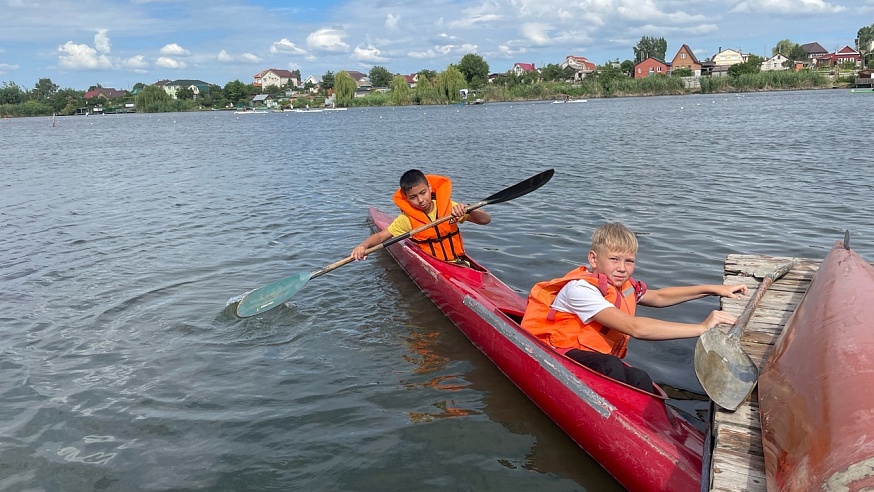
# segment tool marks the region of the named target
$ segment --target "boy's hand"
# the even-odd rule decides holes
[[[747,285],[741,284],[737,284],[733,285],[715,285],[715,295],[722,297],[726,297],[736,299],[740,297],[738,293],[742,295],[747,293],[748,289]]]
[[[710,329],[714,328],[717,324],[733,324],[737,321],[736,317],[724,311],[718,310],[713,310],[710,314],[704,321],[702,324],[706,329]]]
[[[366,249],[363,245],[359,244],[359,245],[352,249],[351,257],[355,260],[358,261],[366,259],[365,253]]]
[[[466,210],[467,206],[466,204],[458,203],[451,208],[451,215],[457,219],[459,219],[466,215]]]

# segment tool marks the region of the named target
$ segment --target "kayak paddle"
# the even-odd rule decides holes
[[[780,266],[772,272],[767,274],[754,295],[749,301],[741,315],[726,334],[714,329],[707,330],[699,338],[696,344],[694,359],[695,372],[706,394],[719,406],[728,410],[736,410],[752,391],[758,380],[758,367],[740,345],[740,339],[759,302],[770,285],[794,267],[795,259]]]
[[[341,260],[317,270],[310,272],[303,272],[292,275],[242,295],[236,309],[237,317],[250,317],[264,312],[285,302],[303,288],[309,280],[325,274],[353,261],[353,257],[349,256]],[[554,169],[549,169],[466,207],[465,212],[469,213],[483,206],[505,202],[527,194],[539,188],[548,182],[554,174]],[[365,255],[373,253],[451,219],[453,215],[448,215],[432,222],[385,241],[366,250]]]

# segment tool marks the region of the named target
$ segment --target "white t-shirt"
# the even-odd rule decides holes
[[[585,323],[589,322],[597,313],[604,309],[615,306],[607,301],[596,286],[584,280],[572,280],[565,285],[559,292],[553,302],[551,307],[558,311],[575,314]]]

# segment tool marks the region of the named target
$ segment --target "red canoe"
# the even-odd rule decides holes
[[[874,395],[871,391],[874,369],[874,268],[839,241],[822,263],[805,295],[779,337],[758,381],[768,491],[847,490],[874,490]]]
[[[526,301],[482,266],[472,261],[472,268],[457,266],[436,260],[408,240],[389,246],[388,251],[413,280],[474,344],[514,383],[581,447],[626,488],[633,491],[694,491],[700,489],[704,435],[666,404],[667,397],[658,386],[653,387],[657,395],[647,393],[592,371],[557,353],[521,328],[518,323],[525,308]],[[370,211],[375,228],[385,229],[393,218],[373,207]]]

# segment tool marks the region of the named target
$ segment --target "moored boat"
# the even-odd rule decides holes
[[[758,382],[767,487],[769,491],[848,490],[871,490],[874,485],[874,397],[868,388],[874,376],[874,311],[874,268],[839,240],[821,264],[810,286],[776,342]]]
[[[667,396],[657,385],[648,393],[597,373],[557,353],[518,326],[527,301],[470,257],[470,268],[440,261],[426,254],[408,239],[388,246],[388,251],[412,279],[459,329],[514,383],[581,447],[627,489],[635,491],[690,491],[700,489],[704,435],[666,404]],[[375,229],[385,229],[393,218],[372,207],[370,214]]]

